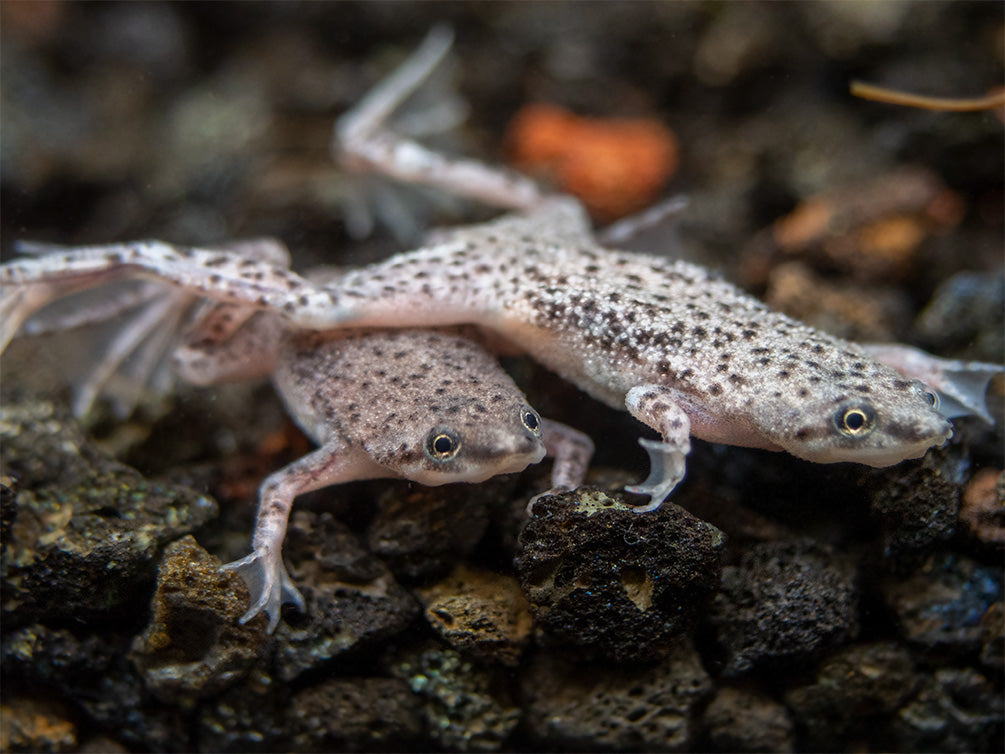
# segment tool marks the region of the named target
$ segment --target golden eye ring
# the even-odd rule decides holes
[[[523,408],[521,411],[521,420],[526,429],[527,429],[536,436],[540,436],[542,431],[541,426],[541,420],[538,414],[534,411],[528,408]]]
[[[455,458],[461,447],[461,437],[451,429],[440,427],[431,431],[427,437],[425,445],[426,456],[433,460],[439,462],[448,461]]]
[[[874,410],[869,404],[860,402],[842,404],[838,409],[833,418],[836,429],[846,437],[858,439],[867,435],[875,428],[876,415]]]

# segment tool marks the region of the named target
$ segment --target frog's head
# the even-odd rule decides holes
[[[501,403],[478,399],[455,399],[440,413],[427,417],[426,421],[398,428],[395,446],[391,452],[374,458],[405,478],[430,486],[459,482],[480,482],[498,474],[514,473],[542,460],[546,453],[542,432],[542,422],[538,414],[517,396],[513,396]]]
[[[918,381],[905,379],[893,370],[881,365],[873,365],[869,379],[852,385],[838,383],[812,389],[773,436],[779,446],[796,456],[818,463],[850,461],[876,467],[891,466],[903,460],[920,457],[931,447],[941,445],[952,436],[952,424],[938,411],[939,397]]]

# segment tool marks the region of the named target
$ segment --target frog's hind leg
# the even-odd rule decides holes
[[[251,599],[251,607],[240,620],[245,624],[263,611],[269,617],[268,632],[272,633],[278,625],[281,605],[287,602],[294,603],[301,612],[305,609],[303,598],[286,572],[281,553],[292,503],[298,495],[327,486],[344,482],[393,476],[386,468],[377,464],[361,449],[350,447],[337,441],[332,442],[267,477],[260,487],[260,499],[250,555],[222,566],[222,570],[237,571],[247,585]]]
[[[914,347],[898,344],[862,344],[861,348],[874,358],[910,378],[918,379],[939,393],[938,411],[948,419],[974,415],[989,423],[995,422],[986,407],[986,393],[991,380],[1005,371],[1002,366],[988,363],[939,358]]]
[[[388,121],[393,112],[424,82],[450,49],[453,36],[448,28],[441,26],[434,28],[415,52],[400,66],[370,91],[358,105],[341,117],[336,123],[333,150],[337,159],[351,169],[372,171],[405,182],[440,188],[450,193],[478,200],[500,208],[528,210],[538,205],[544,196],[534,182],[517,173],[469,159],[447,157],[390,130]]]
[[[627,492],[651,496],[650,504],[635,508],[636,512],[649,512],[659,507],[684,477],[686,469],[686,457],[690,450],[690,421],[686,413],[675,401],[672,391],[660,385],[644,385],[632,388],[626,395],[626,406],[631,414],[644,423],[659,430],[663,438],[663,442],[640,438],[639,443],[649,453],[651,467],[649,476],[640,484],[625,487]]]

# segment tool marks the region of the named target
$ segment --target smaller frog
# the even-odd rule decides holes
[[[480,482],[498,474],[515,473],[547,456],[553,456],[552,490],[573,488],[582,481],[594,447],[589,437],[560,423],[540,418],[511,379],[479,344],[448,330],[342,330],[331,332],[287,331],[278,315],[256,313],[220,343],[198,337],[175,353],[176,371],[189,382],[208,384],[269,374],[293,419],[321,448],[267,477],[260,487],[260,499],[251,555],[223,567],[240,573],[250,590],[252,606],[242,619],[244,623],[264,611],[269,617],[269,633],[278,625],[281,603],[292,602],[302,611],[305,604],[282,563],[281,549],[293,500],[300,494],[342,482],[381,478],[405,478],[431,487],[454,482]],[[219,305],[202,325],[207,328],[231,306]]]

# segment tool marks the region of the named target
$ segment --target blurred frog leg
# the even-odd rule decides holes
[[[581,484],[586,474],[594,449],[594,443],[587,435],[564,424],[547,419],[542,419],[542,435],[548,456],[553,458],[554,462],[551,480],[552,490],[573,489]]]
[[[943,359],[913,347],[897,344],[862,344],[861,347],[875,359],[895,369],[907,377],[920,380],[939,393],[940,401],[938,411],[948,418],[976,415],[988,423],[994,423],[994,419],[987,410],[985,398],[989,383],[995,376],[1005,372],[1002,366],[983,362]]]

